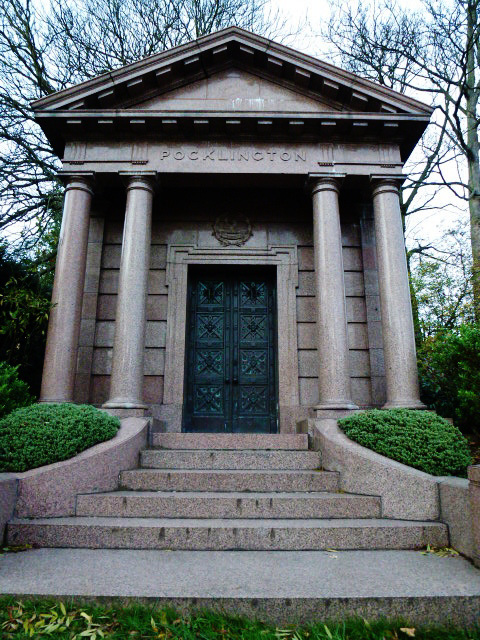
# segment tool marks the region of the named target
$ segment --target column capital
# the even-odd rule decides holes
[[[65,183],[65,191],[74,190],[72,189],[85,191],[93,196],[94,194],[93,186],[94,186],[94,172],[89,172],[87,173],[61,173],[60,176]]]
[[[132,189],[143,189],[149,191],[150,193],[154,193],[157,183],[157,171],[141,172],[135,172],[119,171],[119,176],[123,178],[125,183],[127,192]]]
[[[341,184],[346,174],[331,174],[312,173],[308,175],[308,181],[307,183],[310,189],[312,195],[320,191],[334,191],[339,194],[340,190]]]
[[[400,176],[396,175],[390,176],[375,175],[371,175],[370,179],[373,197],[381,193],[394,193],[398,195],[400,188],[406,177],[402,175]]]

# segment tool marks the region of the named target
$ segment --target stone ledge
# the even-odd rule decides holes
[[[138,466],[139,451],[146,446],[148,419],[129,418],[121,421],[121,426],[114,438],[94,446],[68,460],[51,464],[22,473],[0,474],[8,477],[4,483],[0,475],[0,508],[4,503],[9,507],[11,503],[12,482],[16,482],[16,497],[15,516],[25,518],[75,515],[76,494],[100,491],[108,491],[117,488],[120,471]],[[0,512],[0,526],[4,516]]]
[[[17,476],[13,473],[0,473],[0,544],[3,542],[6,524],[14,514],[17,492]]]
[[[438,623],[474,626],[480,614],[480,573],[464,558],[443,558],[411,551],[346,551],[336,554],[324,552],[254,552],[242,551],[210,552],[72,549],[37,549],[18,554],[7,554],[2,557],[3,572],[0,593],[20,596],[51,597],[116,603],[143,602],[155,606],[172,606],[185,613],[206,608],[268,620],[281,625],[343,619],[354,616],[376,619],[383,617],[406,618],[413,624]]]
[[[438,482],[441,512],[440,519],[448,525],[451,546],[467,557],[472,558],[474,554],[474,545],[472,525],[472,512],[470,504],[469,487],[469,482],[467,479],[455,477],[437,477]]]
[[[476,566],[480,567],[480,465],[473,465],[468,468],[469,488],[469,496],[472,519],[473,553],[473,560]]]
[[[340,488],[351,493],[380,496],[382,500],[382,517],[415,520],[439,520],[448,525],[451,545],[458,551],[480,565],[480,527],[476,504],[480,504],[480,490],[475,504],[475,480],[480,481],[480,466],[469,466],[469,480],[455,477],[433,476],[385,457],[352,441],[343,433],[334,419],[319,419],[300,422],[296,426],[299,432],[308,433],[314,449],[321,450],[323,467],[328,470],[340,472]]]
[[[382,517],[415,520],[437,520],[440,516],[440,505],[438,485],[438,478],[392,460],[370,450],[348,439],[338,426],[335,419],[306,420],[298,426],[304,433],[307,429],[313,441],[313,447],[322,451],[322,464],[325,469],[340,472],[340,488],[347,492],[382,496]]]

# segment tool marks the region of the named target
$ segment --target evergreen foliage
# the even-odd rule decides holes
[[[424,342],[419,352],[419,369],[423,401],[436,410],[440,415],[453,418],[457,426],[465,433],[480,433],[480,325],[464,325],[455,330],[440,332]]]
[[[350,439],[382,455],[430,474],[441,476],[456,475],[465,477],[467,467],[472,461],[467,441],[456,426],[432,412],[403,409],[392,409],[390,410],[372,410],[359,413],[339,421],[339,426]]]
[[[8,414],[18,408],[30,405],[34,402],[34,398],[30,394],[28,385],[18,378],[18,367],[13,367],[5,362],[0,362],[0,418]]]
[[[19,472],[71,458],[86,449],[115,436],[120,424],[119,419],[88,405],[64,404],[37,404],[16,410],[0,420],[0,471],[15,471]]]
[[[5,361],[12,366],[18,366],[18,374],[30,387],[34,395],[39,395],[49,311],[51,307],[52,277],[53,269],[43,271],[37,262],[25,256],[21,259],[15,258],[9,253],[5,244],[0,244],[0,361]],[[47,258],[47,253],[40,255],[40,249],[37,255],[38,259]],[[48,255],[54,250],[53,245]]]

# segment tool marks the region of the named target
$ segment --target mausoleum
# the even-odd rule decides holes
[[[233,26],[34,102],[36,118],[61,160],[66,192],[40,400],[47,402],[81,402],[106,407],[125,415],[153,415],[166,431],[287,433],[296,431],[296,422],[309,416],[334,416],[359,407],[420,407],[414,336],[399,198],[402,168],[429,121],[432,109],[424,104],[311,57]]]

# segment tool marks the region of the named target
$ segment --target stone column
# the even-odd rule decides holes
[[[147,289],[150,258],[152,206],[153,196],[153,179],[148,176],[131,176],[127,188],[127,198],[120,269],[117,305],[116,311],[110,398],[104,407],[114,409],[144,409],[143,394],[144,359]]]
[[[91,201],[93,195],[91,177],[83,176],[70,177],[66,188],[62,223],[58,248],[52,299],[53,306],[50,312],[40,398],[40,402],[73,402],[73,397],[85,275]]]
[[[397,181],[393,179],[380,179],[373,182],[373,199],[378,272],[387,394],[387,401],[384,407],[425,408],[420,401],[412,309],[407,271],[404,236],[399,201],[399,194]]]
[[[339,180],[334,177],[320,177],[312,181],[314,255],[315,269],[315,285],[317,308],[319,404],[314,409],[321,410],[342,410],[359,408],[352,402],[350,379],[344,278],[339,205]]]

